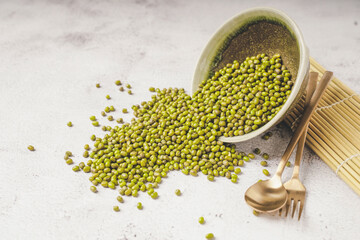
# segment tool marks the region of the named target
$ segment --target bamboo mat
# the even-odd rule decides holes
[[[337,78],[333,78],[321,100],[320,101],[316,110],[310,121],[306,143],[333,171],[353,189],[356,193],[360,195],[360,97],[353,91]],[[290,126],[294,132],[303,112],[304,97],[295,108],[292,113],[287,116],[285,120],[286,124]],[[310,71],[319,72],[319,80],[326,70],[318,63],[314,59],[310,59]]]

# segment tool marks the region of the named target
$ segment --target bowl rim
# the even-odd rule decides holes
[[[242,26],[241,22],[246,23],[246,21],[241,20],[240,22],[236,22],[236,20],[244,16],[253,14],[259,15],[257,17],[265,16],[270,16],[283,23],[295,36],[299,49],[299,67],[295,83],[289,96],[286,102],[275,116],[275,117],[263,126],[249,133],[240,136],[228,137],[221,136],[219,140],[224,142],[233,143],[245,141],[253,138],[265,132],[278,123],[285,115],[295,100],[301,88],[303,82],[307,76],[310,66],[309,55],[309,51],[305,44],[304,38],[297,24],[286,14],[283,11],[269,7],[257,7],[248,9],[228,19],[212,36],[203,50],[196,66],[191,89],[193,95],[197,88],[194,84],[195,79],[197,78],[202,67],[204,58],[208,57],[209,53],[216,52],[218,49],[211,50],[210,48],[218,38],[217,36],[223,33],[223,29],[229,27],[235,23],[240,27]],[[248,16],[246,19],[254,17],[255,16]]]

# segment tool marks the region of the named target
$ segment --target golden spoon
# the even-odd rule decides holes
[[[250,187],[245,194],[245,200],[251,207],[257,211],[261,212],[265,212],[276,211],[283,207],[286,203],[288,196],[287,192],[282,183],[281,178],[282,173],[289,158],[301,136],[306,129],[311,117],[327,86],[332,78],[333,73],[328,71],[324,73],[324,74],[307,108],[306,108],[300,123],[285,151],[285,152],[280,162],[277,170],[274,176],[269,180],[258,182]],[[317,73],[310,72],[310,78],[317,77]]]

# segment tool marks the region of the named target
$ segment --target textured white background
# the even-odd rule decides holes
[[[116,204],[116,191],[101,189],[97,195],[89,191],[88,175],[74,172],[64,163],[63,156],[66,149],[75,152],[75,162],[81,161],[82,148],[92,133],[103,135],[102,130],[93,128],[88,118],[92,114],[99,116],[100,111],[107,105],[113,105],[119,109],[150,98],[149,86],[163,87],[178,86],[189,90],[195,66],[203,48],[211,36],[227,19],[250,7],[269,6],[283,10],[295,20],[302,30],[313,57],[356,91],[360,92],[359,80],[360,72],[360,1],[208,1],[158,1],[154,0],[122,1],[9,1],[1,0],[0,5],[0,216],[0,239],[138,239],[159,240],[182,239],[203,239],[206,232],[213,232],[218,240],[252,239],[357,239],[360,234],[360,198],[327,167],[314,153],[307,149],[301,175],[308,191],[303,217],[300,222],[268,216],[255,217],[243,200],[244,190],[262,176],[259,158],[245,165],[237,185],[225,179],[219,179],[210,184],[203,175],[197,178],[185,176],[178,172],[171,172],[158,189],[160,197],[156,202],[143,193],[137,198],[126,199],[119,213],[112,212],[112,206]],[[247,152],[258,146],[271,155],[270,172],[274,171],[291,134],[285,126],[273,128],[275,136],[266,142],[258,138],[240,145],[240,149]],[[132,84],[134,95],[130,97],[118,91],[114,84],[116,78]],[[198,216],[205,216],[206,225],[197,224]],[[144,204],[144,210],[140,211],[135,207],[138,200]],[[177,187],[184,193],[180,198],[173,193]],[[32,143],[37,150],[31,153],[26,147]],[[70,119],[75,127],[69,128],[65,125]],[[94,87],[96,82],[101,82],[101,90]],[[113,98],[107,102],[105,94],[110,94]],[[286,168],[285,176],[290,176],[290,169]],[[113,114],[120,117],[120,110]]]

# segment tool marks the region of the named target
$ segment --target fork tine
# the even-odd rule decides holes
[[[302,212],[304,205],[304,201],[300,201],[300,206],[299,210],[298,221],[300,220]]]
[[[290,195],[287,200],[287,202],[285,208],[286,208],[285,217],[287,217],[291,203],[291,200]]]
[[[294,199],[293,205],[292,208],[293,208],[292,211],[292,218],[293,218],[297,207],[298,201],[298,199]]]

